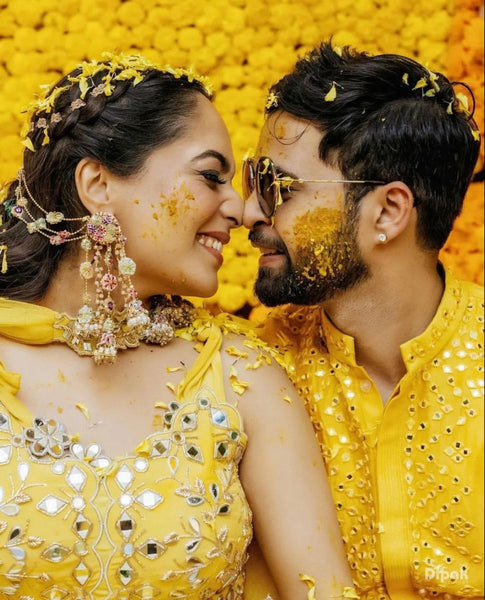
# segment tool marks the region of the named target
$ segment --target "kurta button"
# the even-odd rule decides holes
[[[368,380],[364,380],[360,382],[360,387],[363,392],[369,392],[372,388],[372,383]]]

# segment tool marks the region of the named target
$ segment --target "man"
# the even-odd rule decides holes
[[[361,598],[474,598],[483,596],[483,291],[476,285],[459,281],[439,264],[438,254],[460,212],[479,152],[479,136],[460,89],[410,59],[393,55],[373,56],[324,44],[297,63],[295,70],[272,87],[256,158],[245,161],[245,224],[250,230],[250,240],[262,253],[255,290],[266,306],[288,305],[273,311],[263,329],[263,336],[280,349],[282,358],[305,402],[319,438],[354,580]]]

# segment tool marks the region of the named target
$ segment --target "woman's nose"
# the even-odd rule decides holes
[[[230,192],[227,198],[224,202],[221,208],[221,211],[225,218],[232,222],[231,228],[241,227],[243,218],[244,203],[240,195],[232,186]]]

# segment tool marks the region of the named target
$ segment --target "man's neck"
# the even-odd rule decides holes
[[[423,333],[435,316],[443,294],[444,283],[436,268],[417,268],[408,273],[395,268],[386,271],[381,270],[363,283],[324,304],[325,311],[335,326],[344,333],[354,337],[357,363],[364,367],[379,388],[384,402],[390,397],[392,392],[406,372],[399,346]]]

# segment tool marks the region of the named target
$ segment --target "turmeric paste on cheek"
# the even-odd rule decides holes
[[[342,235],[344,228],[344,219],[345,213],[340,209],[320,207],[308,211],[294,220],[294,238],[297,255],[304,254],[307,262],[303,270],[303,275],[309,279],[314,279],[317,274],[321,276],[334,275],[348,262],[349,254],[352,250],[349,243],[344,240]]]
[[[158,215],[158,220],[167,222],[171,225],[174,226],[178,225],[180,219],[191,209],[195,199],[193,192],[188,187],[186,183],[182,183],[179,188],[174,190],[171,194],[167,195],[161,194],[160,197],[159,207],[156,214]]]

